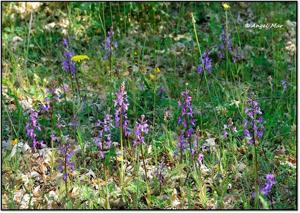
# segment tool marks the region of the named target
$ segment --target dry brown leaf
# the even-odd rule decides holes
[[[177,191],[178,190],[174,189],[171,197],[171,204],[172,208],[178,208],[180,204],[180,202],[177,195]]]
[[[13,199],[17,205],[20,204],[21,201],[24,194],[24,192],[21,188],[21,190],[16,191],[15,190]]]
[[[41,186],[39,185],[35,187],[32,192],[33,194],[33,196],[38,197],[42,196],[41,195]]]

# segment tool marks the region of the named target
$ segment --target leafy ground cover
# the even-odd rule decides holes
[[[2,2],[2,128],[1,132],[2,162],[2,209],[296,209],[296,45],[296,2],[215,2],[97,3],[67,3],[63,2],[41,3],[16,3]]]

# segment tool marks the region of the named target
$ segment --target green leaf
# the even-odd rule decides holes
[[[265,200],[263,196],[259,195],[259,198],[262,204],[264,209],[269,209],[269,205],[267,201]]]
[[[181,164],[177,165],[172,171],[171,170],[170,177],[175,177],[179,176],[183,174],[185,174],[184,169],[186,166],[186,164]]]
[[[81,148],[83,148],[84,143],[83,145],[83,143],[82,134],[80,130],[78,128],[77,133],[77,137],[78,143],[79,143]]]

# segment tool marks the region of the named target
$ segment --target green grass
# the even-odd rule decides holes
[[[168,209],[172,208],[187,209],[253,209],[257,208],[280,209],[296,209],[296,57],[294,52],[286,50],[287,42],[296,40],[295,28],[291,27],[287,21],[296,22],[296,2],[268,2],[230,3],[230,8],[227,12],[227,26],[231,36],[233,47],[239,50],[243,60],[234,63],[230,55],[221,60],[218,56],[222,27],[226,25],[225,12],[220,2],[142,3],[59,3],[42,3],[36,10],[29,4],[2,2],[2,9],[2,133],[2,208],[16,209],[21,208],[48,209]],[[133,130],[136,121],[144,114],[151,128],[145,137],[144,156],[132,146],[134,133],[124,140],[124,156],[125,172],[124,183],[120,184],[120,133],[118,128],[112,128],[113,147],[104,161],[97,157],[98,149],[94,142],[96,121],[104,118],[105,114],[115,112],[114,100],[122,82],[125,82],[129,105],[128,112],[129,126]],[[263,112],[264,124],[264,136],[256,147],[258,154],[258,187],[264,187],[266,174],[271,173],[275,175],[276,183],[268,196],[261,196],[256,207],[252,195],[255,190],[254,186],[252,145],[248,145],[243,135],[243,122],[246,117],[245,110],[247,98],[253,93]],[[181,128],[177,122],[180,111],[177,102],[182,99],[181,94],[185,89],[189,89],[196,123],[194,136],[197,140],[199,153],[205,155],[202,167],[186,153],[182,162],[174,154]],[[61,100],[52,102],[50,112],[39,115],[39,120],[42,130],[36,134],[39,140],[44,140],[48,148],[43,149],[50,153],[45,155],[22,150],[23,143],[33,146],[25,128],[30,109],[38,110],[45,97],[53,98],[47,93],[47,89],[56,88],[64,95],[63,85],[68,85],[70,89]],[[69,191],[66,197],[65,186],[61,173],[57,169],[58,148],[68,134],[67,142],[72,143],[77,151],[74,157],[75,169],[67,181]],[[88,55],[90,60],[76,64],[80,96],[76,91],[77,85],[62,68],[63,54],[62,38],[68,38],[74,53]],[[111,63],[103,58],[105,52],[103,44],[108,30],[113,24],[114,40],[118,42],[118,47],[112,51]],[[212,74],[204,73],[198,74],[199,57],[208,48],[213,62]],[[259,29],[246,29],[245,24],[251,22],[259,24],[278,23],[283,28]],[[223,127],[231,117],[237,132],[224,139]],[[164,178],[160,184],[156,172],[161,162],[165,164],[162,174]],[[14,156],[10,157],[13,149],[11,141],[17,138],[19,146]],[[59,138],[51,148],[50,136],[53,131]],[[61,123],[66,126],[60,131],[57,127],[57,115],[61,115]],[[207,144],[207,140],[214,142],[207,151],[202,151],[201,146]],[[74,117],[78,123],[78,127],[67,127]],[[146,165],[148,179],[145,178],[143,157]],[[282,80],[288,81],[286,91],[282,85]],[[194,29],[191,14],[195,16],[196,24]],[[31,173],[35,171],[41,172],[37,178]],[[158,67],[161,73],[154,73]],[[209,21],[203,21],[209,15]],[[25,5],[25,12],[20,12]],[[169,111],[169,118],[164,117]],[[90,170],[94,175],[88,176]]]

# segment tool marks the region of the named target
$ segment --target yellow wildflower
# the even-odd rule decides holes
[[[160,72],[160,70],[157,66],[154,70],[155,75],[156,74],[159,74]]]
[[[151,80],[154,80],[152,81],[156,80],[156,76],[152,74],[149,75],[149,76]]]
[[[230,9],[230,5],[227,3],[223,3],[222,5],[225,11]]]
[[[196,21],[193,15],[193,13],[191,13],[192,21],[194,23],[196,23]]]
[[[117,159],[117,161],[123,161],[123,157],[122,156],[118,156]]]
[[[73,60],[71,61],[78,62],[79,62],[83,60],[89,60],[89,57],[86,55],[74,55],[71,59]]]
[[[17,138],[11,141],[12,146],[13,145],[16,145],[18,143],[18,139]]]

